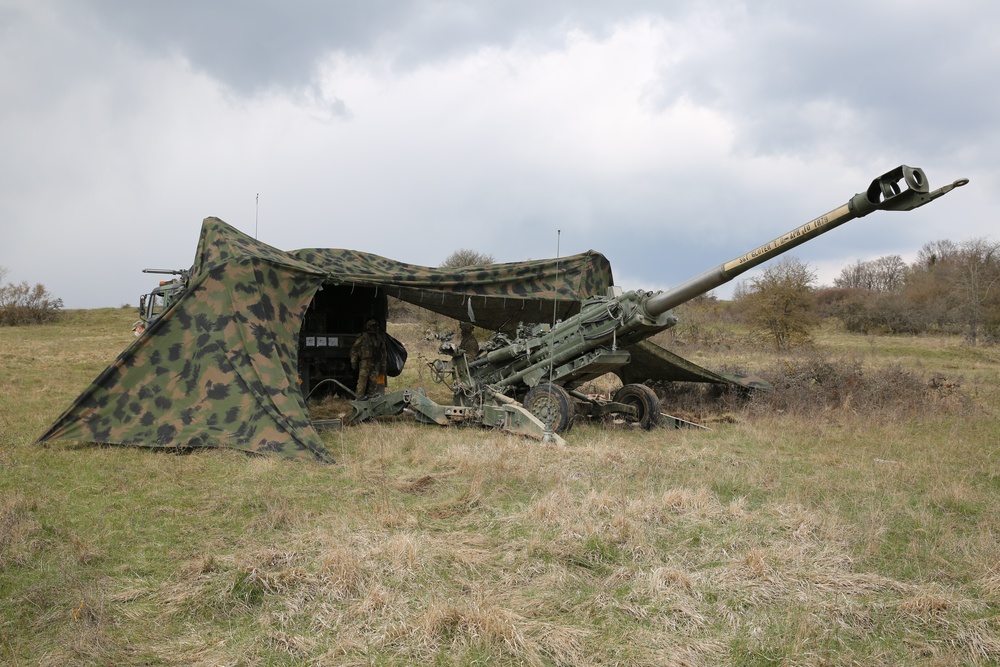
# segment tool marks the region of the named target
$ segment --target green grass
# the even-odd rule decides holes
[[[967,349],[949,339],[852,337],[825,329],[816,346],[833,354],[861,355],[866,369],[897,363],[925,378],[940,372],[960,382],[961,402],[945,396],[913,411],[891,403],[873,410],[851,403],[774,413],[748,405],[710,430],[634,432],[580,424],[563,448],[478,429],[441,429],[402,422],[363,425],[324,435],[338,465],[320,466],[217,450],[180,455],[140,449],[35,443],[35,438],[130,340],[131,310],[76,311],[61,324],[0,330],[0,664],[264,664],[465,665],[629,664],[752,665],[819,664],[988,665],[1000,662],[1000,434],[996,349]],[[702,349],[706,364],[733,358],[763,368],[779,362],[759,349]],[[414,331],[398,327],[415,363],[424,344]],[[409,385],[422,380],[415,364],[402,379]]]

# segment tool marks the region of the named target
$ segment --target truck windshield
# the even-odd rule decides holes
[[[153,293],[148,295],[145,300],[145,318],[148,322],[159,316],[164,311],[164,298],[162,294]]]

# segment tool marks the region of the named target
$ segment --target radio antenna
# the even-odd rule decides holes
[[[557,312],[558,282],[560,279],[560,273],[559,269],[560,261],[560,252],[561,230],[557,228],[556,276],[553,284],[555,287],[555,292],[553,295],[553,305],[552,328],[555,328],[557,317]],[[551,383],[554,372],[554,352],[555,340],[553,336],[549,341],[553,351],[549,356],[550,363],[549,366],[549,382]]]
[[[557,228],[557,241],[556,264],[556,280],[559,280],[560,248],[561,234],[561,230]],[[553,299],[553,312],[552,325],[555,326],[557,315],[557,303],[556,294]]]

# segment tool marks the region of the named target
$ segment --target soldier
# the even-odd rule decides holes
[[[467,322],[461,322],[459,326],[462,336],[462,338],[459,344],[459,349],[465,352],[467,359],[471,361],[476,358],[480,350],[478,342],[474,334],[474,325]]]
[[[359,371],[356,391],[356,395],[358,399],[379,393],[384,390],[387,356],[385,341],[376,320],[370,318],[365,325],[365,330],[357,339],[351,348],[350,357],[352,369]]]

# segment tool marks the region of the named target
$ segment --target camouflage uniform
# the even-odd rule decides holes
[[[387,356],[385,341],[375,320],[369,320],[366,324],[365,331],[360,335],[351,348],[350,357],[352,369],[358,370],[358,380],[356,390],[356,397],[375,395],[384,391]]]
[[[459,327],[462,334],[462,338],[459,344],[459,349],[465,352],[466,358],[471,361],[478,356],[480,348],[477,340],[473,333],[474,327],[471,323],[462,322]]]

